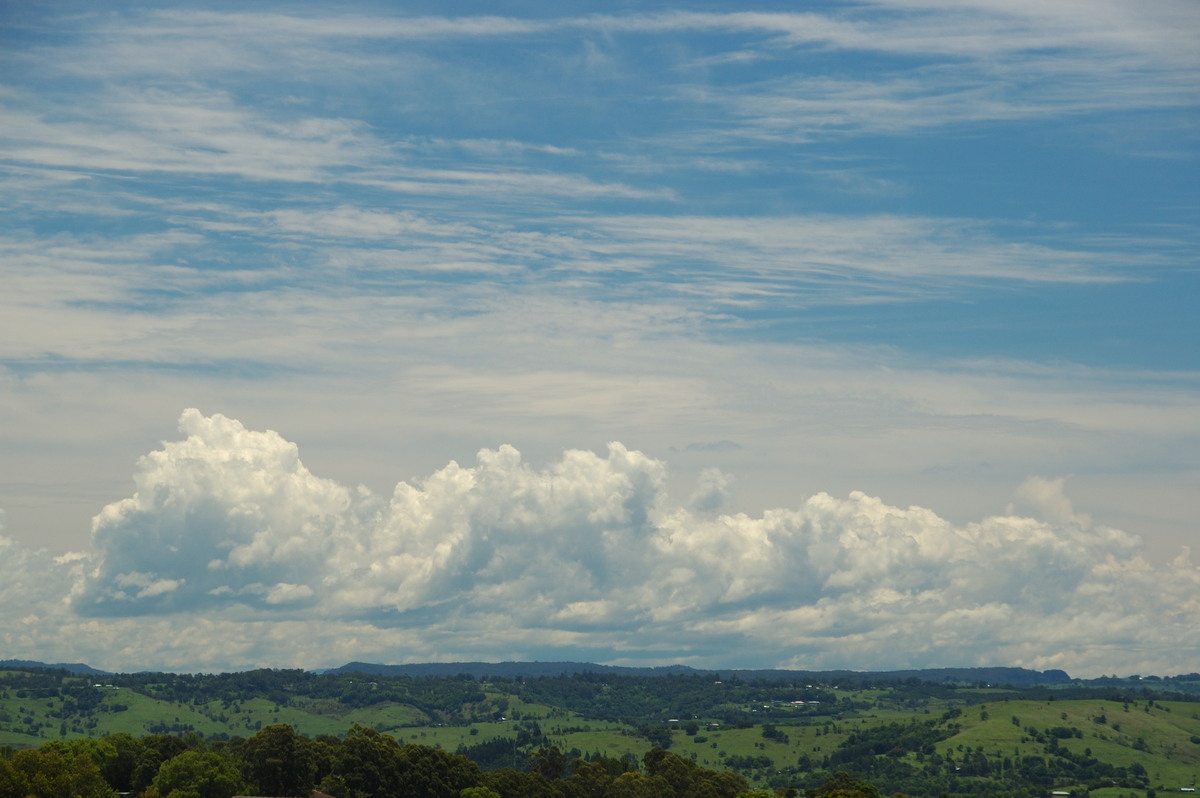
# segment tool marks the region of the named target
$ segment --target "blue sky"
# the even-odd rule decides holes
[[[0,12],[0,508],[7,577],[0,640],[11,655],[124,668],[318,667],[350,660],[585,658],[608,662],[860,668],[1014,664],[1089,673],[1187,671],[1200,653],[1200,572],[1188,557],[1200,515],[1200,324],[1196,324],[1200,103],[1200,12],[1194,3],[884,0],[858,3],[758,4],[457,4],[8,3]],[[192,642],[163,643],[161,631],[184,625]]]

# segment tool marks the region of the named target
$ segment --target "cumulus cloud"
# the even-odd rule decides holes
[[[481,450],[472,465],[450,464],[416,483],[400,482],[389,499],[312,475],[300,460],[297,446],[273,431],[250,431],[234,419],[187,410],[179,422],[184,437],[141,459],[132,496],[107,506],[94,520],[94,554],[54,558],[1,538],[4,605],[12,608],[1,638],[9,650],[33,657],[45,649],[115,667],[232,667],[245,664],[318,666],[352,658],[413,659],[560,657],[721,665],[878,668],[948,664],[1015,664],[1096,673],[1123,670],[1175,672],[1200,653],[1200,572],[1185,552],[1165,567],[1153,567],[1141,558],[1138,537],[1079,519],[1057,480],[1031,479],[1017,490],[1018,498],[1040,509],[1040,518],[1008,515],[956,526],[925,507],[898,508],[859,491],[840,499],[824,493],[757,515],[723,512],[731,479],[715,470],[705,472],[687,504],[673,503],[666,492],[666,464],[613,442],[604,454],[572,450],[544,468],[533,468],[512,446]]]
[[[74,596],[74,606],[83,613],[120,615],[198,609],[228,601],[279,603],[278,595],[299,598],[300,589],[339,540],[343,526],[351,521],[351,492],[343,486],[315,477],[300,463],[297,447],[272,432],[249,432],[239,423],[219,415],[208,417],[190,409],[181,416],[180,429],[188,436],[142,458],[135,479],[137,489],[132,497],[106,506],[93,521],[93,541],[98,557]]]
[[[697,481],[696,489],[691,496],[689,504],[692,509],[701,512],[713,512],[725,508],[732,501],[732,489],[735,479],[714,468],[707,468],[701,472]]]
[[[1059,524],[1077,524],[1085,528],[1092,524],[1089,515],[1076,513],[1073,504],[1064,492],[1065,478],[1050,479],[1034,476],[1025,481],[1014,491],[1014,502],[1009,505],[1009,514],[1020,511]]]

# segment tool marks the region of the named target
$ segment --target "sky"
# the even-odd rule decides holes
[[[571,660],[618,664],[873,670],[953,666],[1060,668],[1075,676],[1189,673],[1200,659],[1200,435],[1200,5],[1190,0],[865,0],[861,2],[444,2],[132,3],[0,2],[0,656],[131,671],[336,666],[348,661]]]

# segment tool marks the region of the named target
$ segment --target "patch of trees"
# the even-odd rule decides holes
[[[36,749],[4,752],[0,759],[0,795],[27,798],[116,798],[117,791],[138,793],[142,798],[230,798],[234,795],[299,796],[316,789],[338,798],[392,798],[403,795],[439,798],[734,798],[748,789],[746,781],[733,772],[709,770],[657,747],[644,755],[641,768],[624,759],[570,757],[551,747],[537,749],[522,761],[487,771],[465,756],[415,744],[404,744],[371,728],[356,725],[342,738],[306,738],[284,724],[268,726],[249,739],[207,743],[194,734],[182,738],[156,734],[139,739],[119,734],[96,740],[54,741]]]
[[[527,759],[527,755],[514,738],[496,738],[468,746],[461,744],[455,753],[466,757],[477,764],[484,770],[494,770],[502,768],[520,769]]]
[[[761,769],[768,769],[773,768],[775,764],[774,760],[767,756],[739,755],[732,755],[725,758],[724,763],[726,767],[732,770],[743,772]]]
[[[492,684],[500,690],[512,690],[525,701],[560,706],[589,717],[638,725],[662,722],[671,718],[688,719],[699,717],[718,718],[728,724],[744,721],[746,713],[738,707],[753,705],[757,713],[768,719],[833,714],[839,707],[839,698],[827,689],[784,679],[756,681],[721,680],[710,674],[671,674],[653,677],[587,673],[573,675],[547,676],[525,680],[497,680]],[[806,701],[802,706],[791,702]]]
[[[299,701],[322,701],[335,703],[345,710],[387,703],[397,703],[411,706],[439,722],[470,722],[461,712],[465,706],[488,700],[480,685],[469,677],[384,677],[354,673],[321,674],[295,669],[260,669],[246,672],[215,674],[186,674],[142,673],[113,677],[115,683],[156,699],[170,702],[200,704],[220,701],[225,709],[254,698],[264,698],[279,706],[293,705]]]
[[[0,684],[7,688],[14,688],[18,690],[53,690],[53,695],[57,695],[57,691],[63,682],[70,674],[66,671],[54,669],[32,668],[23,668],[10,670],[0,671]]]
[[[828,758],[831,767],[873,759],[881,755],[897,758],[909,753],[934,754],[935,744],[952,736],[948,728],[931,722],[902,724],[893,722],[888,724],[851,733],[843,744]]]
[[[39,798],[114,798],[117,790],[148,798],[229,798],[233,795],[299,796],[316,788],[337,798],[370,798],[401,795],[464,798],[764,798],[749,791],[744,774],[767,779],[781,796],[797,790],[829,798],[878,798],[881,789],[890,794],[1020,796],[1070,783],[1146,789],[1150,780],[1143,766],[1115,767],[1058,746],[1059,735],[1049,735],[1047,755],[1028,755],[1015,759],[970,748],[938,755],[935,748],[946,732],[935,723],[892,724],[851,732],[842,745],[820,762],[809,761],[784,768],[769,756],[734,755],[724,758],[725,770],[715,772],[657,746],[638,761],[564,752],[548,744],[535,723],[525,721],[523,742],[508,738],[481,742],[454,752],[403,742],[371,728],[354,725],[344,737],[304,737],[284,723],[268,726],[246,739],[206,740],[195,734],[109,735],[103,738],[48,742],[38,749],[0,752],[0,795]]]
[[[784,732],[780,730],[773,724],[764,724],[761,733],[763,738],[787,745],[790,740],[789,736]]]
[[[0,758],[0,795],[42,798],[117,798],[115,790],[107,783],[95,761],[86,753],[60,743],[49,743],[39,749],[22,750]]]

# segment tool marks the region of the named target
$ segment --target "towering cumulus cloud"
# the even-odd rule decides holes
[[[654,521],[662,494],[662,465],[613,443],[606,459],[580,450],[568,452],[549,471],[533,472],[511,446],[480,453],[473,469],[452,463],[417,486],[399,483],[390,502],[313,476],[300,462],[296,447],[273,432],[255,433],[220,415],[208,418],[188,409],[180,421],[188,437],[142,459],[135,496],[106,507],[95,521],[96,563],[73,602],[85,614],[120,615],[169,612],[238,604],[260,608],[301,606],[318,615],[364,614],[393,619],[420,608],[468,605],[486,596],[488,606],[500,599],[515,606],[534,597],[557,604],[599,599],[648,578],[662,533]]]
[[[309,581],[318,576],[322,561],[339,545],[351,516],[351,493],[338,484],[314,476],[300,463],[297,447],[273,432],[249,432],[239,422],[217,415],[209,418],[189,409],[181,416],[180,427],[187,437],[143,458],[135,479],[137,490],[132,497],[108,506],[94,519],[94,542],[98,558],[74,604],[83,613],[121,615],[201,609],[233,601],[259,606],[290,605],[314,598]]]
[[[222,639],[228,660],[214,664],[320,665],[359,655],[391,659],[567,657],[721,665],[872,668],[948,664],[1017,664],[1092,672],[1182,669],[1200,653],[1200,573],[1184,552],[1170,565],[1154,568],[1139,556],[1139,539],[1075,514],[1056,480],[1033,479],[1019,489],[1017,499],[1051,508],[1049,521],[1010,515],[957,527],[927,509],[893,507],[860,492],[841,499],[818,492],[793,509],[770,510],[759,516],[720,513],[710,495],[728,480],[709,471],[687,506],[672,503],[665,490],[665,464],[613,442],[605,455],[571,450],[546,468],[532,468],[512,446],[481,451],[470,468],[452,463],[416,484],[399,483],[390,500],[313,475],[302,464],[296,446],[275,433],[250,431],[234,419],[187,410],[179,423],[185,436],[140,460],[134,495],[105,507],[94,521],[95,554],[54,559],[3,541],[33,589],[19,592],[34,619],[47,612],[78,631],[76,656],[127,667],[210,661],[209,640]],[[99,641],[116,629],[139,638],[122,660]],[[193,630],[196,643],[160,640],[153,629]],[[33,639],[6,629],[9,643]]]

